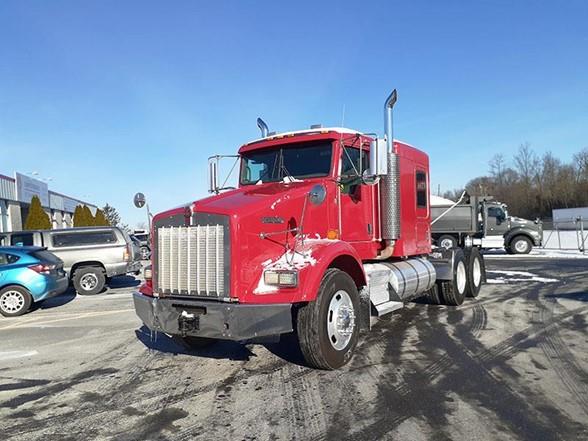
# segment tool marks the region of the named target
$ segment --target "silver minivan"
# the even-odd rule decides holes
[[[140,253],[139,247],[131,239],[125,231],[117,227],[86,227],[77,228],[36,231],[24,231],[5,233],[0,233],[0,246],[37,246],[44,247],[61,259],[64,263],[64,268],[78,293],[84,295],[100,294],[109,278],[130,273],[139,274],[141,270]]]

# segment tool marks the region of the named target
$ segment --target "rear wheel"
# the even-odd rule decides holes
[[[349,361],[357,344],[359,333],[359,308],[359,294],[354,281],[348,274],[338,269],[331,268],[327,270],[321,282],[316,300],[305,305],[298,310],[297,325],[298,337],[302,353],[306,361],[311,367],[330,370],[339,368]]]
[[[443,303],[440,294],[439,288],[437,284],[435,284],[429,290],[425,292],[424,297],[427,302],[427,303],[435,305],[440,305]]]
[[[477,297],[480,291],[482,285],[485,279],[485,266],[483,258],[478,248],[475,247],[464,250],[466,262],[467,274],[467,280],[466,297]]]
[[[440,281],[438,284],[443,302],[445,305],[454,306],[462,305],[466,295],[467,281],[467,268],[464,254],[462,250],[458,248],[455,252],[453,257],[452,280],[448,281]]]
[[[532,248],[532,244],[528,237],[522,236],[516,236],[509,244],[510,251],[515,254],[528,254]]]
[[[27,312],[32,304],[32,297],[28,291],[25,288],[17,286],[9,286],[0,290],[0,313],[4,316],[9,317],[20,316]]]
[[[83,295],[94,295],[99,293],[104,289],[106,279],[103,268],[98,267],[81,267],[83,268],[76,269],[74,274],[73,281],[74,286],[78,294]]]
[[[437,245],[442,248],[448,249],[455,248],[459,245],[458,244],[457,238],[451,235],[442,235],[437,241]]]

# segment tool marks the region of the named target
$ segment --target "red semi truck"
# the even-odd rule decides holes
[[[267,124],[258,119],[262,137],[241,147],[236,158],[240,165],[238,188],[224,189],[217,187],[218,156],[212,157],[209,165],[212,196],[156,215],[152,222],[152,268],[146,272],[146,282],[134,296],[135,311],[149,329],[175,336],[190,346],[199,346],[218,339],[245,341],[295,332],[307,364],[315,368],[336,369],[349,361],[356,346],[360,331],[370,328],[374,318],[401,308],[407,302],[425,295],[432,304],[460,305],[467,296],[476,297],[485,278],[484,261],[476,248],[432,250],[429,196],[429,159],[425,153],[392,137],[392,109],[397,97],[395,90],[385,102],[385,138],[342,128],[323,128],[315,125],[309,130],[277,134],[268,133]]]

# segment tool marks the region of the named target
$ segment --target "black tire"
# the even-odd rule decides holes
[[[183,337],[179,335],[173,336],[173,340],[182,346],[190,350],[203,349],[212,345],[218,341],[215,339],[202,337],[190,336]]]
[[[478,296],[482,285],[486,281],[485,272],[485,265],[484,260],[478,248],[477,247],[473,247],[464,250],[464,252],[466,263],[467,276],[466,297],[470,297],[474,298]]]
[[[24,287],[14,286],[8,286],[0,290],[0,314],[6,317],[13,317],[25,314],[30,308],[33,302],[32,296],[30,294]]]
[[[439,237],[436,242],[438,247],[448,249],[455,248],[458,246],[458,242],[457,238],[451,235],[446,234]]]
[[[300,347],[305,360],[309,366],[319,369],[332,370],[344,366],[351,358],[358,341],[360,304],[358,291],[354,281],[348,274],[338,269],[330,268],[325,273],[321,282],[316,300],[299,308],[297,316],[297,330]],[[334,317],[333,307],[341,308],[346,327],[344,333],[351,332],[349,335],[345,335],[333,334],[329,336],[329,329],[334,330],[337,317]],[[353,310],[348,310],[351,305]],[[335,347],[345,345],[339,348]]]
[[[78,294],[83,295],[94,295],[99,293],[104,289],[106,277],[103,268],[92,266],[82,267],[75,270],[73,280],[73,284]]]
[[[531,241],[528,237],[524,236],[516,236],[509,242],[509,248],[513,254],[526,254],[530,253],[531,249],[532,249],[533,245]]]
[[[435,305],[441,305],[443,302],[441,297],[440,294],[439,288],[437,284],[435,284],[432,288],[425,292],[424,296],[423,297],[427,302],[427,303]]]
[[[457,249],[454,253],[452,271],[453,277],[451,281],[442,281],[438,282],[440,293],[444,304],[450,306],[458,306],[462,304],[466,296],[467,280],[467,267],[464,254],[461,249]]]

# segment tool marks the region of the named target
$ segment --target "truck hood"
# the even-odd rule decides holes
[[[269,215],[286,205],[291,205],[296,200],[302,199],[316,182],[300,181],[285,183],[279,182],[247,186],[226,192],[194,202],[193,206],[194,211],[219,214],[231,216],[237,215],[239,217],[257,213],[263,211]]]
[[[541,231],[541,227],[540,223],[537,223],[533,221],[513,216],[510,216],[509,219],[511,226],[511,228],[518,227],[524,227],[533,230]]]

